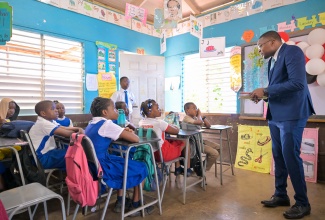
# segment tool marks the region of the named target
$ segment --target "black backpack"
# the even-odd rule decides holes
[[[46,177],[43,169],[39,161],[37,162],[38,166],[36,166],[36,165],[33,158],[30,154],[29,151],[30,151],[28,146],[22,146],[22,149],[18,152],[20,161],[21,163],[23,174],[24,174],[25,184],[36,182],[40,183],[45,186],[46,184]],[[22,182],[19,170],[16,154],[13,153],[12,158],[11,164],[8,170],[5,175],[6,180],[6,184],[8,189],[13,188],[20,186],[22,186]]]

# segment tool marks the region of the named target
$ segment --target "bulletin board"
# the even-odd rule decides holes
[[[255,43],[247,44],[242,46],[242,51],[243,61],[242,65],[243,87],[242,91],[246,92],[250,92],[257,88],[261,88],[267,87],[268,83],[267,68],[268,60],[265,60],[259,55],[257,47],[256,42]],[[325,122],[325,87],[320,86],[316,83],[308,84],[308,85],[316,115],[312,115],[309,119],[319,119],[319,122]],[[252,101],[245,99],[247,100],[241,100],[241,104],[240,115],[248,117],[265,117],[265,112],[267,105],[262,101],[257,104],[255,109],[254,106],[255,105]],[[309,32],[315,28],[312,28],[307,30],[290,33],[289,32],[290,40],[297,41],[307,41],[307,37]]]

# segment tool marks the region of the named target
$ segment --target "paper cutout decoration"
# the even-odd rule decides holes
[[[247,2],[246,3],[247,16],[254,15],[252,14],[260,13],[264,11],[263,4],[262,0],[251,0]]]
[[[244,17],[248,16],[247,15],[246,3],[241,3],[230,7],[230,15],[232,20],[237,19]]]
[[[234,92],[238,92],[240,89],[242,85],[241,70],[241,48],[240,46],[236,46],[232,48],[230,52],[230,65],[231,69],[230,74],[230,82],[231,88]]]
[[[127,3],[126,2],[125,15],[125,19],[129,19],[133,17],[138,17],[143,24],[145,25],[147,20],[147,13],[148,15],[147,9],[141,8],[137,6]]]
[[[247,30],[246,32],[245,30],[242,36],[242,39],[246,41],[248,43],[254,38],[254,34],[253,30]]]
[[[182,0],[164,0],[164,19],[168,21],[176,21],[176,22],[182,19]]]
[[[190,33],[194,36],[200,39],[202,38],[203,32],[202,27],[203,29],[202,23],[203,22],[201,22],[196,18],[194,16],[190,15],[190,25],[191,25],[190,29]]]
[[[217,57],[224,56],[225,52],[225,37],[219,37],[217,38],[208,38],[200,40],[200,58],[215,57]]]
[[[5,45],[8,40],[9,42],[12,36],[12,7],[6,2],[0,2],[0,15],[1,13],[0,20],[0,45]]]

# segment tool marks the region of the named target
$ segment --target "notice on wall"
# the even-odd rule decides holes
[[[301,152],[300,157],[302,158],[305,178],[306,181],[316,183],[317,181],[317,175],[318,153],[318,134],[319,128],[305,128],[303,133],[301,147]],[[274,162],[272,159],[271,174],[274,175]]]
[[[231,69],[230,76],[231,88],[234,92],[238,92],[240,89],[242,84],[241,71],[241,48],[240,46],[236,46],[232,48],[230,52],[230,65]]]
[[[270,132],[268,126],[256,126],[238,125],[238,143],[236,159],[235,163],[235,167],[238,168],[249,170],[262,173],[270,173],[272,153],[271,140]]]

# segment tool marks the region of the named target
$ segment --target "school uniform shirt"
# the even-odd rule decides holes
[[[47,120],[42,117],[38,116],[37,119],[36,123],[32,126],[29,132],[30,137],[32,141],[36,152],[41,152],[39,153],[44,154],[52,150],[57,148],[56,145],[54,137],[54,131],[61,125],[58,125],[55,121],[51,121]]]
[[[168,123],[163,120],[155,118],[145,118],[139,121],[139,127],[144,127],[148,126],[148,125],[153,127],[153,132],[154,130],[158,138],[160,138],[159,145],[161,148],[165,140],[165,132],[168,126]]]
[[[134,94],[128,91],[128,90],[121,89],[113,93],[113,96],[112,94],[111,98],[114,102],[114,103],[118,101],[122,101],[126,102],[125,97],[125,92],[123,91],[127,91],[128,99],[128,104],[129,114],[131,114],[133,110],[133,105],[136,105],[136,102]]]
[[[68,117],[63,116],[63,118],[60,118],[56,119],[56,122],[61,125],[67,127],[73,127],[73,123],[72,123],[71,119],[67,118]]]

